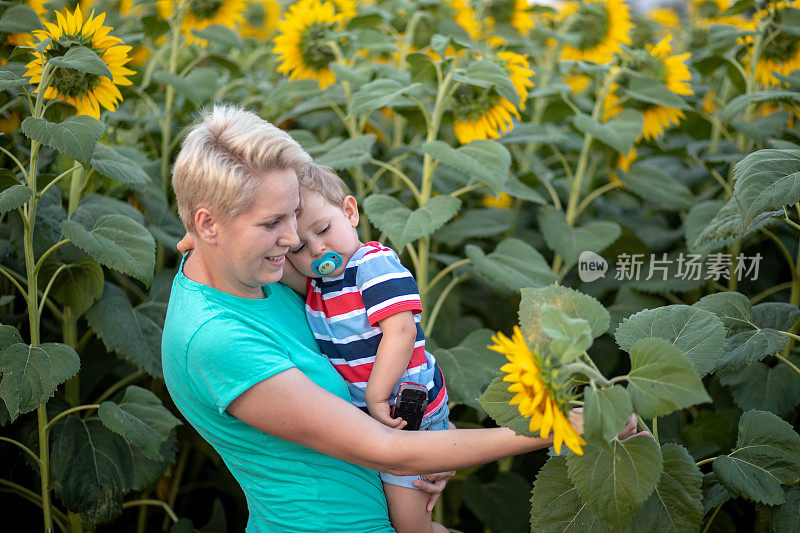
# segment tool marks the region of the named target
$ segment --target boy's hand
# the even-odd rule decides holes
[[[187,233],[177,244],[176,246],[179,252],[182,254],[189,250],[194,249],[195,245],[194,239],[192,235]]]
[[[390,414],[391,410],[387,400],[377,402],[367,402],[367,407],[371,416],[385,425],[397,429],[401,429],[407,425],[407,422],[401,418],[392,418]]]

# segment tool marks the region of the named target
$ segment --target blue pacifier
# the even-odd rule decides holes
[[[317,274],[322,275],[326,275],[332,272],[342,264],[342,258],[337,252],[328,251],[320,258],[312,262],[311,269]]]

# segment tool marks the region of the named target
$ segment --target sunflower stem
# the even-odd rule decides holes
[[[161,163],[162,193],[165,199],[168,198],[168,192],[169,182],[168,177],[169,157],[172,122],[172,109],[175,92],[173,85],[167,85],[165,93],[165,108],[162,124]],[[169,54],[168,71],[171,75],[175,75],[177,68],[178,52],[180,40],[180,31],[186,7],[182,1],[175,4],[175,11],[171,21],[171,28],[169,48]]]

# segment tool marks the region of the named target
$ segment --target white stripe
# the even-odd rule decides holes
[[[363,315],[366,315],[366,310],[363,308],[359,308],[350,312],[337,315],[332,315],[329,319],[328,317],[328,322],[332,323]]]
[[[394,255],[392,251],[387,249],[388,250],[381,250],[376,252],[372,252],[356,260],[352,260],[347,264],[350,266],[357,267],[364,263],[376,258],[381,257],[391,257]]]
[[[415,295],[403,295],[388,299],[383,301],[367,309],[368,316],[371,316],[379,312],[392,305],[398,303],[407,302],[411,302],[418,303],[420,298]]]
[[[396,272],[390,273],[375,277],[369,280],[362,284],[361,291],[365,290],[377,284],[393,279],[407,278],[412,277],[410,272],[406,271],[407,272]]]
[[[380,328],[372,328],[374,329],[363,334],[349,336],[341,339],[337,338],[335,339],[327,335],[317,334],[319,333],[314,333],[315,338],[319,340],[323,340],[332,342],[335,344],[347,344],[354,341],[367,339],[375,336],[381,334]]]
[[[322,300],[328,300],[344,294],[359,292],[356,286],[346,287],[339,291],[329,292],[322,294]]]
[[[329,358],[330,363],[333,365],[346,365],[351,367],[370,363],[374,363],[375,356],[369,356],[371,357],[366,357],[349,361],[342,358]]]

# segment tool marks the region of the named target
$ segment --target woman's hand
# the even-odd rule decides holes
[[[632,414],[628,421],[624,427],[618,435],[618,438],[623,441],[636,436],[651,435],[649,431],[644,430],[642,431],[638,431],[638,417],[636,413],[632,413]]]
[[[632,413],[625,425],[618,435],[619,440],[626,440],[635,436],[650,435],[650,432],[645,430],[641,431],[638,431],[638,417],[636,413]],[[583,434],[583,408],[578,407],[571,410],[568,415],[570,423],[579,434]]]
[[[415,487],[430,494],[426,507],[427,512],[431,512],[439,498],[447,483],[447,481],[455,475],[455,471],[449,471],[432,474],[426,474],[423,476],[427,481],[420,479],[414,481],[413,483]]]

